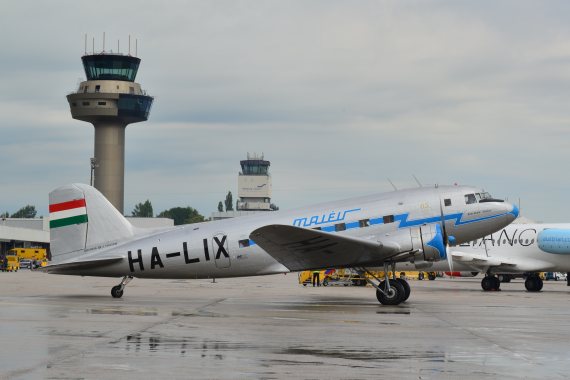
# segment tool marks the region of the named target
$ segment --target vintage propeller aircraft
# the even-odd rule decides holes
[[[70,184],[52,191],[49,196],[52,262],[44,270],[50,273],[87,276],[122,277],[122,281],[111,289],[112,297],[121,297],[128,282],[134,278],[217,278],[264,275],[322,268],[351,267],[362,273],[369,273],[367,268],[383,266],[386,272],[398,262],[428,263],[447,259],[447,243],[458,244],[480,238],[503,228],[518,216],[518,208],[476,188],[460,186],[422,187],[321,204],[302,209],[271,212],[225,220],[170,227],[158,230],[138,229],[129,223],[97,189],[83,184]],[[384,279],[375,278],[367,280],[376,288],[377,298],[381,304],[398,305],[410,296],[410,287],[404,279],[390,279],[387,274]]]

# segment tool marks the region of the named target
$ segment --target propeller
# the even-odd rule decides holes
[[[450,270],[450,277],[453,278],[453,264],[452,253],[450,249],[449,250],[450,245],[455,245],[455,239],[453,236],[449,236],[445,245],[447,261],[448,261],[448,265]]]
[[[445,250],[447,260],[450,271],[450,277],[453,278],[453,262],[452,255],[449,248],[450,245],[455,245],[455,239],[453,236],[449,236],[447,232],[445,222],[445,217],[442,202],[440,197],[440,207],[441,223],[443,239]]]

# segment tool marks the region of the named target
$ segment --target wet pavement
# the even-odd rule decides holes
[[[199,280],[134,280],[128,286],[122,299],[112,299],[110,289],[119,279],[69,277],[22,271],[15,273],[0,273],[0,379],[214,379],[322,379],[396,378],[400,379],[567,378],[570,371],[570,289],[564,282],[546,282],[542,293],[527,293],[521,281],[503,284],[501,292],[482,293],[478,279],[411,281],[412,294],[408,302],[399,306],[382,306],[377,302],[372,288],[342,287],[311,288],[298,285],[294,274],[239,279]]]

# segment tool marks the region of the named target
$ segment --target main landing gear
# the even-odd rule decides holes
[[[124,276],[120,284],[116,286],[114,286],[111,290],[111,295],[115,298],[121,298],[123,294],[124,289],[126,286],[133,278],[132,276]]]
[[[537,274],[533,273],[526,278],[525,282],[525,286],[528,292],[538,292],[542,290],[543,286],[543,281]]]
[[[501,282],[509,282],[511,277],[506,275],[502,275],[509,279],[507,281],[503,276],[503,281],[500,274],[499,277],[489,274],[488,274],[481,280],[481,286],[484,291],[499,291]],[[542,290],[543,286],[543,280],[535,273],[530,273],[526,278],[525,282],[525,286],[528,292],[538,292]]]
[[[384,269],[384,280],[381,280],[375,276],[365,268],[356,268],[357,272],[369,282],[376,290],[376,296],[379,302],[384,305],[398,305],[408,299],[411,292],[411,288],[406,280],[399,278],[389,278],[388,264],[385,264]],[[391,273],[396,273],[393,269]],[[366,273],[369,276],[365,276]]]
[[[487,274],[481,281],[481,286],[484,291],[500,291],[500,286],[501,282],[500,281],[496,276]]]

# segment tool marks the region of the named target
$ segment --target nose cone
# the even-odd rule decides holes
[[[519,208],[514,204],[509,206],[513,207],[512,208],[512,209],[508,214],[507,216],[509,217],[511,222],[515,220],[519,215]]]

